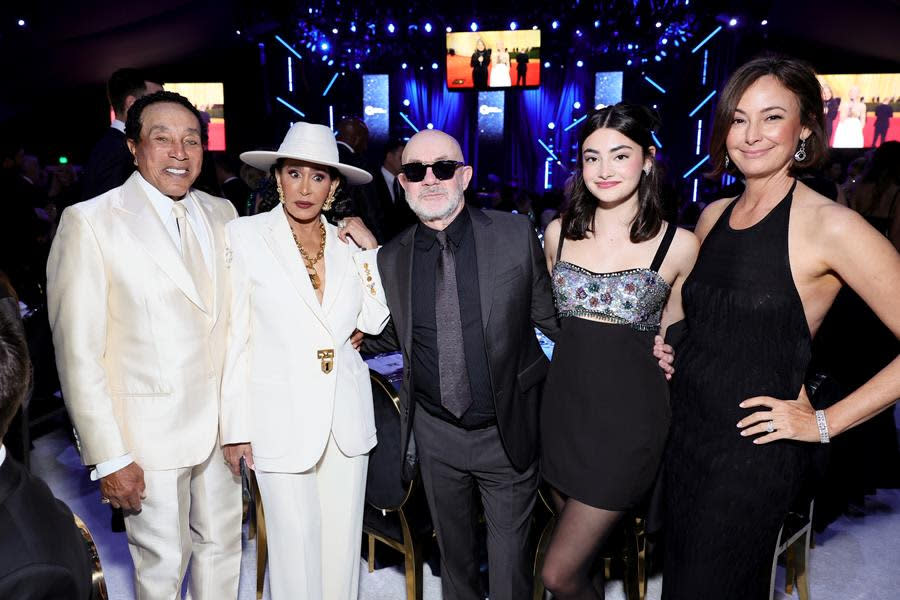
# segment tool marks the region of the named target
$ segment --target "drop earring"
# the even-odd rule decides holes
[[[322,209],[323,212],[327,212],[331,210],[335,197],[334,193],[330,193],[323,204]]]
[[[803,162],[807,158],[806,145],[806,139],[801,139],[799,149],[795,152],[794,157],[795,161],[799,162]]]
[[[276,184],[279,200],[281,204],[285,204],[285,198],[283,190],[281,185],[279,181],[276,178]]]
[[[724,158],[724,166],[726,170],[729,168],[730,164],[730,158],[726,151]]]

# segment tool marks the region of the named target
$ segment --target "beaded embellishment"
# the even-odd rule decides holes
[[[640,268],[608,273],[596,273],[565,261],[559,261],[554,265],[552,275],[553,293],[559,317],[575,316],[593,318],[618,324],[625,324],[639,330],[649,331],[658,329],[663,309],[671,289],[668,283],[655,271],[645,268]]]

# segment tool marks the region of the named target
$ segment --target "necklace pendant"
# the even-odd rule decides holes
[[[309,275],[312,286],[314,290],[318,290],[320,286],[320,279],[317,273],[310,273]]]

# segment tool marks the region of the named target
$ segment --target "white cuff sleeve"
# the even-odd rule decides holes
[[[101,478],[107,476],[124,468],[133,462],[134,462],[130,454],[125,454],[123,456],[99,463],[95,467],[91,472],[90,476],[93,481],[99,480]]]

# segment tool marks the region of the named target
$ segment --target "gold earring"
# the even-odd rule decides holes
[[[323,204],[322,209],[324,213],[331,210],[335,197],[334,193],[330,193]]]
[[[276,178],[276,184],[279,200],[281,204],[285,204],[285,198],[283,190],[281,185],[279,181]]]

